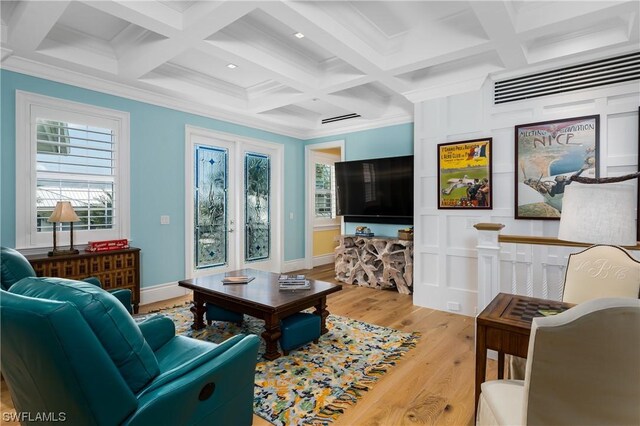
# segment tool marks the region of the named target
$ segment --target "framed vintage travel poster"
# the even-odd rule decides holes
[[[448,143],[438,144],[438,185],[439,209],[492,209],[491,177],[492,157],[492,138],[480,139]]]
[[[515,126],[515,219],[539,219],[556,220],[560,218],[565,187],[570,184],[572,175],[594,178],[598,177],[599,121],[599,116],[595,115],[521,125]]]

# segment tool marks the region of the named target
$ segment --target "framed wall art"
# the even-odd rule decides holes
[[[565,187],[571,183],[570,179],[572,175],[594,178],[598,178],[599,150],[599,115],[571,118],[515,126],[515,219],[536,219],[559,220],[562,209],[562,201]]]
[[[491,180],[492,166],[492,138],[480,139],[448,143],[438,145],[438,209],[492,209],[492,184]]]

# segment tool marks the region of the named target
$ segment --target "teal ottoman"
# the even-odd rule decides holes
[[[228,310],[216,305],[207,302],[206,307],[206,316],[207,324],[211,325],[213,321],[223,321],[235,323],[239,325],[243,322],[243,314]]]
[[[321,321],[320,316],[308,313],[297,313],[285,318],[281,322],[281,330],[280,345],[285,355],[288,355],[290,351],[308,343],[312,341],[317,344],[320,336],[321,326]]]

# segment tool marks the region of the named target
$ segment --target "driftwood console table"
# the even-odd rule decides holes
[[[339,243],[335,250],[335,267],[336,279],[345,283],[376,288],[397,288],[398,292],[405,294],[412,294],[413,280],[413,241],[381,237],[365,237],[350,235],[343,235],[338,237]]]

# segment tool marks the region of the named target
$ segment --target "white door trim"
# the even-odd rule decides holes
[[[272,250],[271,255],[274,267],[278,272],[282,269],[284,251],[282,246],[284,239],[284,166],[283,162],[284,152],[284,145],[273,143],[251,138],[194,126],[185,125],[185,240],[184,244],[185,250],[185,277],[190,278],[194,277],[193,262],[193,188],[193,150],[194,144],[192,140],[193,136],[201,136],[220,140],[235,144],[237,164],[241,163],[241,154],[245,146],[257,146],[274,151],[271,167],[272,175],[272,197],[273,215],[271,221],[273,226],[272,239]],[[237,194],[234,208],[238,209],[241,193]],[[244,185],[236,185],[236,191],[242,189]],[[242,264],[241,258],[236,257],[238,265]],[[236,166],[237,174],[242,175],[241,171]],[[236,229],[242,224],[235,223]]]
[[[345,140],[338,140],[321,143],[306,145],[305,148],[305,204],[306,208],[305,221],[305,256],[304,261],[305,265],[305,269],[313,269],[313,259],[314,205],[312,185],[313,182],[310,171],[311,164],[310,163],[312,152],[321,149],[340,148],[341,152],[340,157],[343,162],[345,159]],[[344,233],[344,223],[341,217],[341,233]]]

